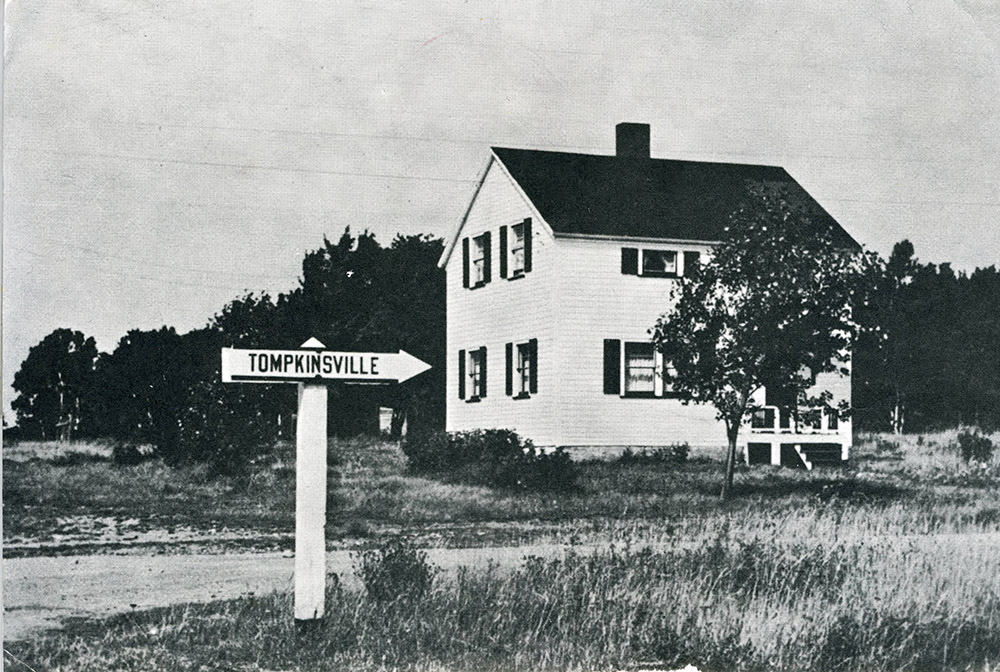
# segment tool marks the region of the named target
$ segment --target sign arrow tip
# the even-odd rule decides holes
[[[325,345],[316,338],[312,337],[305,342],[299,348],[325,348]]]
[[[400,369],[398,378],[398,382],[404,381],[432,368],[432,366],[403,350],[399,350],[400,364]]]

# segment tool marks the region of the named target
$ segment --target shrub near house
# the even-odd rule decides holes
[[[569,455],[561,448],[547,453],[539,451],[530,440],[524,440],[514,432],[502,428],[461,432],[426,432],[411,434],[401,444],[409,467],[413,472],[439,476],[467,483],[497,488],[560,491],[567,491],[575,488],[576,470]]]

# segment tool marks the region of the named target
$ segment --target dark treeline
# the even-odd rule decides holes
[[[872,431],[920,432],[966,425],[978,426],[990,432],[1000,427],[1000,274],[994,266],[956,275],[949,264],[922,264],[915,258],[912,244],[905,240],[896,245],[888,261],[878,264],[871,284],[868,304],[855,309],[864,327],[856,343],[853,370],[853,404],[856,429]]]
[[[441,240],[425,236],[398,237],[384,248],[368,232],[354,238],[347,230],[335,244],[328,241],[304,257],[299,287],[278,296],[248,294],[227,304],[202,328],[180,335],[172,328],[128,331],[111,353],[99,353],[92,338],[68,329],[57,329],[32,349],[15,377],[13,406],[21,436],[28,438],[106,437],[132,443],[152,444],[168,462],[207,458],[221,465],[237,463],[281,437],[292,438],[296,396],[294,384],[221,384],[220,349],[225,346],[294,349],[314,335],[332,350],[381,351],[406,350],[434,367],[404,385],[330,388],[330,433],[342,435],[378,432],[378,407],[394,408],[393,430],[398,432],[404,419],[413,427],[443,428],[445,396],[445,273],[436,266],[444,245]],[[902,241],[886,261],[876,258],[862,300],[854,309],[861,328],[856,339],[853,360],[853,404],[856,429],[875,431],[924,431],[972,424],[988,430],[1000,428],[1000,273],[993,267],[956,275],[949,265],[920,264],[909,241]]]
[[[443,249],[442,240],[425,236],[398,236],[385,248],[368,232],[354,238],[348,229],[335,244],[325,239],[322,248],[306,253],[298,288],[276,296],[248,294],[227,304],[202,328],[180,335],[171,327],[129,331],[110,353],[98,353],[93,339],[68,329],[57,329],[32,349],[13,380],[17,395],[12,405],[23,438],[112,438],[132,444],[151,444],[168,463],[208,459],[224,470],[259,452],[278,438],[294,436],[295,384],[221,384],[221,347],[294,349],[313,336],[333,350],[408,352],[432,365],[433,369],[403,384],[387,386],[330,387],[329,432],[342,435],[379,431],[379,406],[394,408],[393,429],[398,432],[404,420],[411,426],[443,426],[445,307],[444,272],[436,265]]]

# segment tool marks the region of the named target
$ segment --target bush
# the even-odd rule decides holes
[[[369,598],[379,602],[419,599],[430,590],[438,568],[428,563],[426,553],[405,539],[397,538],[375,548],[361,552],[355,556],[355,571],[362,580]]]
[[[98,463],[108,461],[105,456],[89,452],[75,451],[69,451],[64,454],[52,458],[51,463],[55,466],[79,466],[85,464]]]
[[[538,450],[529,440],[525,440],[511,430],[491,429],[460,432],[425,432],[409,435],[402,444],[402,449],[407,458],[409,468],[414,472],[450,476],[461,482],[498,488],[562,491],[570,490],[575,486],[576,470],[568,453],[561,447],[547,453]]]
[[[660,447],[650,450],[644,448],[637,452],[633,451],[629,448],[625,448],[617,460],[619,464],[627,465],[638,464],[682,464],[686,462],[690,453],[690,445],[685,442],[664,447]]]
[[[213,475],[241,475],[253,461],[267,454],[276,441],[274,419],[265,416],[250,392],[243,389],[257,387],[244,385],[224,386],[204,381],[194,385],[187,391],[188,401],[170,432],[164,432],[156,444],[156,453],[170,466],[191,462],[207,462]]]
[[[114,464],[121,466],[132,466],[140,463],[148,457],[136,445],[126,442],[118,441],[114,444],[111,457]]]
[[[990,462],[994,449],[994,445],[988,437],[980,435],[978,431],[970,432],[966,430],[960,433],[957,437],[962,458],[967,463],[971,461],[982,463]]]

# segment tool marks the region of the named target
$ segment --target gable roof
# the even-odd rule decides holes
[[[832,232],[834,243],[845,248],[860,248],[858,244],[782,167],[582,154],[494,147],[493,152],[555,233],[650,238],[715,242],[722,239],[723,228],[744,197],[748,183],[763,182],[786,189],[791,202],[809,214],[809,227],[817,232],[827,230]]]

